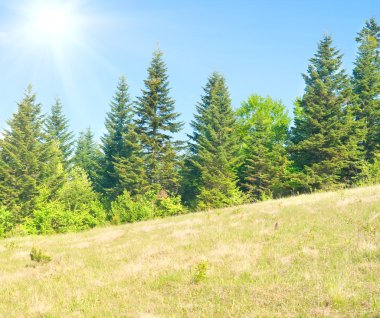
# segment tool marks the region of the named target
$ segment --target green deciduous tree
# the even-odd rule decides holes
[[[362,160],[362,150],[358,147],[364,136],[363,123],[355,120],[353,113],[353,96],[349,78],[346,73],[341,67],[342,63],[342,55],[332,45],[332,40],[330,36],[325,36],[318,44],[318,50],[314,57],[310,59],[310,63],[307,74],[303,75],[306,85],[305,92],[302,98],[297,101],[295,113],[294,126],[292,130],[291,143],[289,149],[297,169],[306,173],[308,179],[306,183],[310,188],[321,188],[330,187],[342,183],[349,184],[355,182],[361,172]]]
[[[38,234],[58,232],[77,231],[96,226],[105,222],[106,216],[104,209],[98,199],[97,195],[94,191],[86,172],[82,168],[74,167],[67,175],[62,186],[57,192],[54,198],[50,198],[50,189],[46,188],[42,189],[41,193],[36,204],[33,219],[28,220],[25,225],[27,232]]]
[[[358,34],[356,40],[358,44],[358,52],[353,73],[353,89],[356,96],[356,115],[359,120],[364,119],[366,130],[366,135],[364,145],[367,160],[373,161],[380,150],[380,61],[380,27],[376,22],[374,18],[366,22],[365,26]]]
[[[217,73],[213,73],[210,78],[204,89],[204,94],[201,99],[201,101],[197,106],[197,113],[195,119],[192,123],[194,130],[190,144],[191,153],[187,161],[189,165],[188,170],[192,172],[186,177],[194,179],[188,183],[197,188],[192,191],[197,195],[196,202],[197,207],[202,209],[206,208],[226,206],[241,203],[243,197],[236,185],[236,178],[234,172],[236,166],[239,143],[238,137],[235,130],[236,126],[236,121],[231,105],[231,101],[224,77]]]
[[[237,110],[238,122],[238,129],[242,143],[241,156],[243,161],[239,169],[240,184],[244,190],[248,192],[252,200],[258,200],[280,195],[284,193],[285,186],[285,180],[289,163],[285,147],[290,121],[286,108],[280,101],[273,100],[269,97],[264,98],[257,95],[251,95],[247,102],[243,102],[241,107]]]
[[[178,144],[174,141],[173,134],[179,132],[182,127],[182,123],[178,121],[179,114],[175,110],[175,102],[169,95],[170,91],[167,72],[167,68],[162,58],[163,53],[159,50],[155,50],[150,66],[148,69],[148,78],[144,81],[145,87],[136,104],[136,111],[137,119],[136,121],[137,131],[141,139],[146,169],[146,175],[153,190],[163,189],[172,192],[176,192],[178,187],[178,160],[176,152]]]

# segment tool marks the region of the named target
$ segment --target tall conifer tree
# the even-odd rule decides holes
[[[44,121],[41,111],[40,105],[36,101],[36,96],[32,91],[31,85],[29,86],[24,97],[18,105],[18,110],[8,122],[9,128],[5,130],[3,138],[1,142],[0,161],[0,202],[11,210],[14,214],[14,219],[15,223],[20,223],[24,219],[32,216],[35,203],[41,187],[48,176],[46,166],[48,160],[46,151],[48,147],[43,143],[44,135],[42,130]]]
[[[155,50],[150,66],[148,69],[148,77],[144,82],[146,87],[142,91],[142,96],[137,98],[136,109],[137,118],[136,122],[137,130],[142,142],[142,149],[144,153],[146,166],[146,175],[149,179],[148,182],[154,190],[162,189],[171,192],[175,192],[178,187],[178,160],[176,152],[178,144],[173,140],[173,134],[179,132],[184,124],[178,121],[179,113],[175,112],[175,102],[170,96],[170,91],[166,65],[162,58],[163,53],[159,50]]]
[[[102,143],[101,147],[104,155],[102,162],[102,189],[112,198],[122,193],[119,176],[115,168],[116,161],[125,159],[131,155],[128,143],[125,140],[125,136],[127,136],[132,122],[133,116],[131,106],[130,97],[128,91],[128,86],[125,77],[122,76],[119,81],[115,95],[111,104],[111,110],[107,114],[105,123],[106,131],[105,135],[101,139]]]
[[[364,144],[366,156],[366,159],[371,161],[380,150],[380,63],[380,27],[376,22],[374,18],[366,22],[364,27],[358,34],[356,38],[358,45],[358,52],[353,73],[353,87],[356,98],[356,115],[358,119],[363,119],[366,127],[366,136]]]
[[[100,163],[101,153],[97,144],[94,139],[94,135],[90,128],[88,128],[84,131],[80,132],[76,143],[76,147],[75,154],[73,160],[75,166],[81,168],[86,172],[90,179],[95,189],[98,191],[101,189],[99,182],[100,177],[99,175],[100,167]]]
[[[74,149],[74,136],[72,132],[69,128],[68,120],[65,116],[62,111],[62,104],[60,100],[56,99],[55,104],[51,107],[51,111],[45,122],[45,128],[46,138],[48,142],[52,142],[57,143],[59,148],[62,153],[62,159],[65,167],[68,168],[71,160]]]
[[[325,36],[318,44],[318,50],[314,57],[310,59],[310,63],[307,74],[303,75],[306,85],[305,92],[302,98],[296,103],[295,120],[295,125],[292,131],[290,151],[297,168],[307,173],[308,177],[308,186],[312,188],[330,187],[339,183],[353,183],[361,173],[362,157],[362,152],[359,145],[364,135],[361,121],[355,121],[353,113],[353,96],[349,78],[346,73],[341,67],[342,63],[342,55],[332,45],[332,40],[330,36]]]
[[[146,174],[144,153],[143,154],[141,141],[134,125],[131,123],[128,133],[123,136],[126,149],[126,152],[124,156],[115,158],[115,169],[119,182],[120,187],[119,192],[126,190],[133,195],[143,194],[150,189],[150,185],[148,182],[148,178]]]
[[[194,192],[197,196],[196,200],[198,209],[226,206],[241,203],[243,198],[241,192],[237,189],[234,169],[236,165],[239,145],[238,137],[235,130],[236,126],[236,121],[231,105],[231,101],[224,77],[217,73],[213,73],[204,89],[205,94],[201,97],[201,101],[197,106],[198,114],[195,115],[195,119],[191,124],[194,129],[193,135],[191,139],[191,154],[188,160],[192,172],[187,177],[195,179],[190,184],[197,187]]]

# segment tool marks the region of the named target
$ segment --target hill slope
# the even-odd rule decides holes
[[[275,317],[349,317],[359,316],[380,317],[380,185],[350,190],[302,196],[238,207],[114,227],[101,228],[82,233],[39,237],[14,238],[0,241],[0,317]],[[48,264],[31,262],[29,254],[33,246],[42,249],[53,258]]]

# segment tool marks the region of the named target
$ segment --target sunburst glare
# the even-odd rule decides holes
[[[48,45],[55,49],[61,48],[63,49],[79,41],[83,31],[82,29],[84,20],[84,17],[80,16],[72,2],[61,2],[39,1],[37,2],[32,2],[25,10],[25,17],[24,34],[28,42],[33,45]]]

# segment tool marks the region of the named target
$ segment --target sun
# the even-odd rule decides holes
[[[73,6],[71,2],[39,1],[31,4],[25,11],[26,18],[25,31],[27,38],[32,44],[43,45],[48,45],[54,49],[66,47],[78,39],[81,33],[81,21],[80,17]]]

